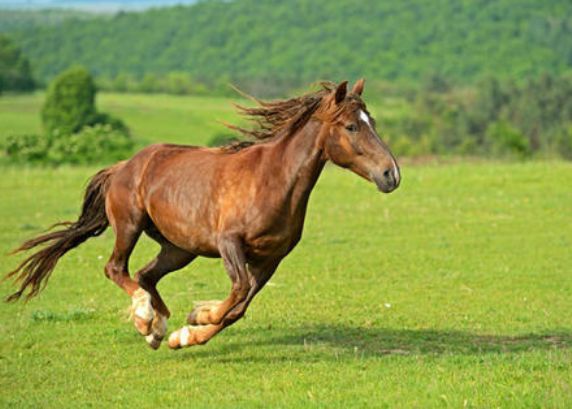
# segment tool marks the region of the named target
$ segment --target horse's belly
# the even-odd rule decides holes
[[[148,207],[148,213],[154,225],[165,238],[176,246],[194,254],[209,257],[216,257],[220,256],[217,246],[216,239],[216,230],[207,212],[198,212],[184,207],[182,208],[165,205],[164,202],[160,204],[156,203],[151,200]]]

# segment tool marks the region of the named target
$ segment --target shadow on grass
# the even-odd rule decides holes
[[[191,355],[197,358],[214,358],[225,361],[282,360],[327,359],[338,359],[345,356],[357,356],[363,358],[371,358],[390,355],[461,355],[506,354],[538,350],[562,349],[572,347],[572,332],[568,330],[561,330],[536,334],[535,333],[514,336],[496,335],[483,335],[453,330],[405,330],[386,328],[359,328],[335,325],[319,325],[293,328],[282,328],[270,329],[260,328],[232,330],[218,336],[233,336],[229,342],[217,346],[217,337],[205,348],[190,348]],[[277,351],[281,345],[287,347]]]

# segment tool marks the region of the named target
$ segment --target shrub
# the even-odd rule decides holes
[[[487,143],[490,147],[491,153],[498,156],[514,156],[522,158],[530,156],[531,152],[529,141],[520,131],[504,121],[500,121],[498,122],[493,122],[487,129],[485,137]]]
[[[7,157],[13,162],[17,162],[40,163],[45,161],[48,148],[48,139],[36,135],[29,134],[25,135],[12,135],[7,138],[2,147]]]
[[[86,126],[105,125],[109,126],[114,130],[126,134],[124,135],[129,135],[130,133],[129,129],[125,123],[120,119],[106,113],[98,112],[86,124]]]
[[[6,156],[13,162],[37,163],[54,165],[67,164],[78,164],[109,163],[124,159],[131,154],[134,145],[133,141],[127,134],[115,129],[110,124],[97,124],[93,126],[86,126],[80,132],[70,135],[62,134],[56,130],[52,134],[42,137],[37,135],[9,136],[3,146]]]
[[[563,158],[568,160],[572,160],[572,126],[570,126],[566,129],[562,129],[559,133],[557,137],[557,147],[560,154]]]
[[[31,162],[51,164],[85,164],[117,161],[124,158],[130,154],[134,145],[127,127],[124,122],[106,113],[97,112],[95,105],[96,86],[88,71],[80,67],[73,67],[58,76],[50,86],[42,114],[45,131],[44,135],[26,135],[9,137],[2,147],[9,160],[17,162]]]
[[[77,66],[69,69],[62,73],[51,83],[47,92],[46,100],[41,113],[45,131],[49,134],[57,132],[63,135],[70,134],[77,132],[87,125],[93,122],[96,115],[95,101],[96,89],[93,79],[87,70],[82,67]]]
[[[240,140],[237,136],[230,133],[217,133],[208,141],[207,146],[212,147],[218,147],[226,145],[234,142],[238,142]]]
[[[124,159],[130,155],[134,145],[132,139],[126,134],[114,128],[108,124],[96,124],[92,126],[86,126],[79,132],[66,137],[61,135],[52,137],[52,142],[47,152],[47,162],[53,164],[62,164],[64,163],[75,164],[109,163]]]

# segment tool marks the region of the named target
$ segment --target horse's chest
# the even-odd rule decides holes
[[[258,237],[247,242],[248,252],[252,256],[257,258],[282,257],[289,253],[289,252],[300,238],[296,239],[291,235],[281,235],[269,234]]]
[[[299,221],[289,220],[291,221],[276,222],[265,231],[260,233],[253,237],[247,239],[247,244],[250,253],[258,257],[263,258],[277,256],[284,256],[289,253],[301,238],[302,226]]]

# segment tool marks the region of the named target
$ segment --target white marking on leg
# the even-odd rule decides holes
[[[179,344],[182,346],[187,346],[189,342],[190,334],[189,328],[186,326],[180,330],[179,337]]]
[[[154,318],[154,314],[151,303],[151,297],[149,293],[142,289],[139,289],[134,292],[132,299],[132,306],[134,315],[139,318],[145,321],[150,321]]]
[[[180,343],[178,339],[179,337],[179,332],[181,331],[175,331],[169,336],[168,343],[169,347],[172,348],[176,348],[180,347]]]

